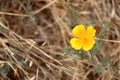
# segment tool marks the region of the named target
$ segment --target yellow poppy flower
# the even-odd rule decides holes
[[[92,49],[93,45],[94,47],[95,42],[94,38],[96,31],[93,26],[89,26],[88,25],[87,30],[84,25],[79,25],[75,26],[75,28],[73,28],[72,32],[75,37],[74,39],[73,37],[70,41],[71,46],[76,50],[81,50],[79,49],[83,48],[83,50],[87,51],[91,49]]]

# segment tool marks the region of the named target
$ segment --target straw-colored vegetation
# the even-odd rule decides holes
[[[0,0],[0,80],[120,80],[120,0]],[[88,51],[81,50],[77,51],[72,48],[70,44],[70,40],[73,36],[72,34],[72,30],[77,24],[82,24],[87,26],[92,24],[96,30],[96,34],[95,38],[96,42],[92,50]]]

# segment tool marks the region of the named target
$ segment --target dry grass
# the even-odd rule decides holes
[[[119,80],[120,78],[120,0],[0,0],[0,80]],[[97,47],[99,51],[96,51],[96,55],[93,60],[84,59],[76,55],[72,55],[66,56],[64,50],[67,48],[71,49],[69,42],[70,38],[72,37],[71,30],[76,24],[86,24],[86,25],[90,24],[94,25],[97,30],[96,40],[101,41],[102,43],[101,47]],[[99,65],[102,65],[101,59],[105,57],[109,57],[110,59],[105,66],[105,70],[99,72],[94,75],[93,69]],[[87,57],[90,57],[89,52],[86,51]],[[101,40],[100,34],[104,34],[103,35]]]

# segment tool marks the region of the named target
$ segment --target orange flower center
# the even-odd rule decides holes
[[[83,40],[83,44],[87,44],[88,41],[85,37]]]

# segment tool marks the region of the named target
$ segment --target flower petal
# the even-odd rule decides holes
[[[72,38],[70,41],[70,43],[73,49],[74,48],[76,50],[78,50],[82,48],[82,46],[81,42],[82,44],[81,39],[77,38]]]
[[[93,26],[92,27],[91,25],[87,27],[87,35],[89,35],[89,37],[94,37],[96,32],[96,31]]]
[[[92,49],[93,45],[94,47],[95,41],[94,39],[88,39],[87,38],[86,43],[83,44],[83,50],[87,51],[91,49]]]
[[[83,25],[78,25],[74,27],[72,31],[72,32],[75,37],[79,37],[80,38],[84,36],[85,36],[86,32],[85,26]]]

